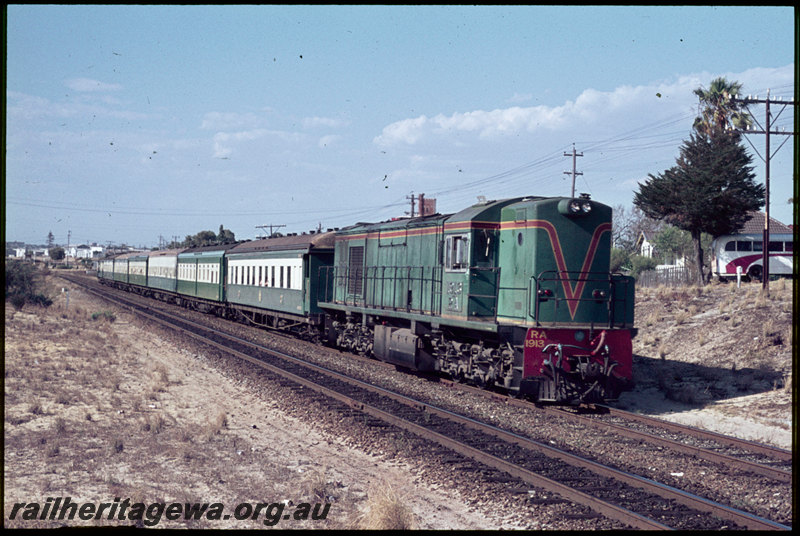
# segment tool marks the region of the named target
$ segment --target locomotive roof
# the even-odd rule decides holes
[[[544,198],[538,197],[520,197],[497,200],[492,200],[479,202],[456,213],[440,214],[410,218],[403,218],[374,223],[360,222],[354,225],[341,229],[340,233],[346,234],[378,231],[439,225],[446,223],[481,221],[495,221],[499,219],[499,210],[504,207],[513,203]]]
[[[449,214],[444,215],[437,213],[436,214],[417,217],[412,217],[400,218],[378,222],[360,222],[344,228],[338,233],[364,232],[376,232],[380,230],[401,229],[405,228],[429,226],[432,225],[441,225],[442,221],[449,217]]]
[[[240,243],[230,250],[230,254],[271,251],[294,250],[302,249],[306,251],[313,249],[332,249],[334,245],[335,232],[307,233],[277,237],[273,237]]]
[[[480,202],[450,216],[447,223],[461,222],[479,220],[499,220],[499,210],[510,204],[528,200],[543,199],[535,197],[519,197],[513,198]]]

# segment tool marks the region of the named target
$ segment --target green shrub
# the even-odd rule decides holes
[[[649,270],[654,270],[657,264],[656,259],[651,258],[638,255],[634,255],[630,258],[632,267],[630,275],[638,279],[639,273]]]
[[[18,310],[28,303],[45,307],[49,307],[53,303],[51,299],[41,292],[40,287],[42,286],[41,275],[34,266],[13,259],[6,264],[6,278],[5,299],[11,303]]]
[[[94,321],[101,319],[105,320],[111,323],[115,321],[116,317],[112,312],[108,311],[103,311],[99,312],[96,312],[91,315],[91,319]]]

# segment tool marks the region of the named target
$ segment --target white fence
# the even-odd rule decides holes
[[[650,288],[660,286],[683,286],[691,284],[691,275],[689,269],[686,267],[675,266],[677,267],[664,268],[657,270],[649,270],[640,273],[636,283],[637,286]]]

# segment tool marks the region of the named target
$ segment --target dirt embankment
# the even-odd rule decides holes
[[[68,299],[59,289],[70,286],[58,279],[51,290],[55,304],[48,309],[26,306],[21,312],[6,304],[5,315],[4,526],[23,528],[111,525],[228,529],[293,528],[311,529],[392,528],[468,529],[495,528],[503,525],[469,507],[458,494],[446,489],[428,489],[413,468],[354,449],[345,441],[281,411],[274,397],[228,372],[205,353],[182,348],[178,339],[157,333],[128,313],[122,313],[72,287]],[[166,511],[134,514],[133,504],[207,503],[225,506],[218,519],[206,515],[198,520],[168,520]],[[45,512],[57,497],[80,505],[109,503],[102,514],[87,520],[58,521]],[[236,520],[236,508],[247,502],[253,510],[248,519]],[[127,499],[125,519],[118,518]],[[14,517],[9,519],[16,504],[22,503]],[[265,504],[255,519],[257,503]],[[238,515],[248,513],[244,505]]]
[[[789,449],[792,439],[792,419],[794,320],[793,285],[789,279],[770,282],[767,296],[759,283],[748,283],[743,285],[714,283],[703,288],[698,287],[643,289],[637,290],[636,323],[639,333],[634,342],[636,389],[620,398],[620,405],[664,418],[754,440],[769,442]]]

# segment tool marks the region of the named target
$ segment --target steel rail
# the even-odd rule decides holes
[[[620,424],[606,422],[570,413],[564,410],[552,409],[546,409],[546,411],[562,415],[566,414],[583,424],[598,429],[602,429],[617,433],[623,436],[646,441],[647,443],[661,445],[677,451],[710,461],[768,477],[783,483],[792,483],[792,473],[785,470],[738,458],[701,447],[685,444],[675,440],[659,437],[648,432],[632,429]],[[682,432],[683,428],[678,428],[670,431]],[[659,426],[655,422],[652,426]]]
[[[726,445],[759,454],[769,456],[782,461],[793,461],[793,452],[777,447],[763,444],[689,426],[670,422],[665,420],[629,412],[608,406],[598,405],[601,409],[608,410],[609,414],[636,421],[656,427],[662,428],[684,434],[689,434],[702,439],[710,439]]]
[[[302,365],[345,382],[383,395],[422,411],[426,411],[475,429],[487,430],[505,440],[565,462],[617,480],[696,509],[707,512],[753,530],[789,530],[786,526],[703,498],[645,478],[620,471],[559,450],[498,428],[366,383],[292,356],[266,348],[232,335],[221,333],[224,337],[236,342]],[[604,515],[638,528],[649,529],[668,529],[669,527],[611,503],[596,498],[462,443],[343,394],[224,345],[202,335],[188,331],[148,313],[141,312],[128,305],[123,305],[138,314],[186,334],[205,344],[210,345],[337,400],[351,407],[431,440],[482,463],[521,479],[530,484],[558,494],[579,504],[583,504]],[[210,329],[197,323],[162,312],[161,314],[204,330]]]

